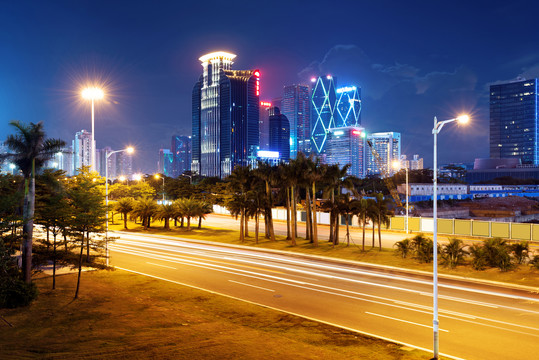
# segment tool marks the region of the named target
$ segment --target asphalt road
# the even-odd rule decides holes
[[[262,305],[429,351],[432,347],[432,279],[412,274],[389,272],[373,267],[364,267],[242,248],[189,241],[171,237],[144,235],[116,232],[120,239],[111,245],[111,264],[117,268],[205,290]],[[531,292],[466,282],[441,280],[439,289],[440,327],[440,351],[443,355],[459,359],[514,359],[537,358],[539,351],[539,294]]]

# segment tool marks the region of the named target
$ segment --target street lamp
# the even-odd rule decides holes
[[[439,359],[439,340],[438,301],[438,288],[437,257],[437,136],[438,134],[446,123],[457,121],[462,124],[466,124],[469,120],[469,115],[462,115],[455,118],[442,121],[438,121],[436,117],[434,117],[434,126],[432,130],[432,133],[434,137],[433,158],[433,359]]]
[[[192,175],[184,174],[180,174],[180,176],[182,176],[189,177],[190,181],[190,184],[192,184]]]
[[[87,100],[91,100],[91,118],[92,122],[91,139],[91,170],[96,172],[95,155],[96,149],[95,145],[94,124],[94,101],[102,99],[104,97],[104,93],[102,89],[95,87],[87,87],[82,92],[82,97]]]
[[[405,225],[405,229],[407,235],[409,232],[408,218],[409,214],[409,175],[408,168],[409,167],[405,166],[406,184],[406,205],[405,212],[406,210]],[[401,162],[396,160],[393,163],[393,168],[397,170],[401,168]]]
[[[115,153],[126,152],[130,154],[134,152],[134,148],[132,147],[127,147],[127,148],[120,150],[113,151],[109,152],[107,148],[105,151],[106,156],[105,167],[105,174],[106,182],[105,180],[106,187],[105,191],[106,195],[106,238],[105,242],[106,248],[106,266],[110,265],[109,264],[108,243],[108,227],[109,223],[108,218],[109,213],[108,206],[108,160],[111,155]]]
[[[142,179],[142,175],[140,174],[135,174],[134,176],[133,174],[133,179],[137,181],[141,181]]]
[[[162,186],[163,190],[162,190],[163,192],[163,196],[162,203],[164,206],[165,202],[165,179],[164,175],[162,178],[159,174],[155,174],[155,179],[159,179],[161,177],[163,181],[163,185]]]

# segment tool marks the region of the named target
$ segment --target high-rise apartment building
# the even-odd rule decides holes
[[[92,156],[91,158],[92,144],[92,138],[91,133],[85,130],[80,130],[82,131],[76,133],[75,138],[72,142],[73,155],[73,164],[74,174],[77,174],[79,169],[83,166],[91,166]]]
[[[203,176],[216,176],[222,178],[228,176],[236,165],[246,166],[256,155],[259,144],[259,114],[260,70],[232,70],[231,66],[236,55],[224,52],[215,52],[200,57],[203,73],[199,80],[194,86],[192,98],[192,170]]]
[[[330,75],[311,79],[312,85],[311,106],[312,104],[311,123],[312,130],[311,135],[311,142],[312,150],[319,154],[324,153],[326,140],[329,129],[336,127],[334,116],[337,100],[335,89],[335,85],[336,79]]]
[[[393,175],[394,171],[392,165],[393,161],[399,161],[401,158],[401,137],[400,133],[392,132],[381,132],[379,133],[372,133],[367,135],[367,139],[371,144],[382,160],[382,163],[379,168],[371,149],[367,149],[366,154],[366,175],[372,175],[388,173]]]
[[[423,158],[419,158],[419,155],[415,154],[414,156],[413,154],[413,158],[414,159],[410,160],[410,165],[409,169],[412,170],[422,170],[423,168]]]
[[[347,87],[336,88],[337,103],[334,115],[335,121],[335,126],[338,127],[361,126],[361,88],[354,86],[347,86]]]
[[[538,100],[538,78],[528,80],[519,80],[512,82],[490,86],[490,158],[520,158],[523,164],[539,165],[538,124],[538,113],[539,107]]]
[[[269,111],[272,106],[272,103],[268,101],[260,101],[259,120],[259,150],[269,150],[269,115],[270,117]]]
[[[274,151],[279,153],[279,160],[287,162],[290,160],[290,153],[291,148],[290,143],[291,129],[290,122],[284,114],[281,114],[278,107],[270,107],[269,126],[269,150]]]
[[[186,171],[191,170],[192,154],[192,140],[191,136],[183,136],[176,135],[172,136],[170,154],[171,152],[171,159],[172,163],[167,167],[165,167],[165,170],[169,169],[169,173],[165,173],[165,175],[173,177],[178,177]]]
[[[309,87],[306,85],[290,85],[284,87],[283,92],[280,109],[282,114],[287,117],[290,124],[290,158],[296,159],[298,150],[308,155],[311,151],[311,124]]]
[[[352,127],[342,127],[329,129],[326,146],[326,162],[329,164],[337,164],[342,167],[349,163],[348,175],[352,175],[360,178],[364,177],[364,168],[365,132],[364,128],[357,126]]]

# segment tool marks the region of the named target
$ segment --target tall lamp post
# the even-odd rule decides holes
[[[82,97],[87,100],[91,100],[91,120],[92,124],[91,137],[91,170],[96,172],[95,153],[96,151],[94,129],[95,131],[94,120],[95,119],[94,112],[94,101],[102,99],[104,97],[104,93],[102,89],[95,87],[87,87],[82,92]]]
[[[469,119],[469,115],[461,115],[460,117],[442,121],[438,121],[436,117],[434,117],[434,126],[432,130],[432,133],[434,137],[433,158],[433,359],[439,359],[439,332],[438,309],[438,291],[437,246],[437,136],[438,134],[446,123],[457,121],[462,124],[468,123]]]
[[[408,168],[409,167],[405,166],[405,171],[406,183],[405,181],[406,189],[406,205],[405,209],[406,213],[405,222],[405,229],[407,235],[409,232],[409,224],[408,226],[409,218],[408,220],[409,212],[409,175]],[[400,169],[401,167],[401,162],[397,160],[393,162],[393,165],[394,169]]]
[[[109,224],[108,217],[109,214],[108,205],[108,161],[109,157],[113,154],[122,152],[126,152],[130,154],[134,152],[134,148],[132,147],[127,147],[127,148],[120,150],[113,151],[109,152],[107,148],[106,150],[105,173],[105,177],[106,183],[105,181],[106,205],[106,237],[105,241],[106,253],[106,266],[110,265],[109,264],[108,241],[108,228]]]
[[[157,179],[161,178],[163,182],[162,187],[163,196],[162,201],[163,206],[165,203],[165,179],[164,175],[162,178],[159,174],[155,174],[155,179]]]

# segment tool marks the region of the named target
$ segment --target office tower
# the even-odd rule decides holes
[[[269,110],[271,106],[272,108],[272,103],[267,101],[260,101],[259,120],[259,137],[260,141],[259,150],[269,150]]]
[[[275,107],[270,108],[269,125],[269,150],[274,151],[279,153],[279,160],[287,162],[290,160],[290,148],[291,150],[290,142],[291,130],[289,121],[285,115],[280,113],[279,108]]]
[[[311,121],[312,126],[311,139],[311,145],[313,150],[318,154],[324,153],[327,134],[330,128],[336,127],[334,116],[336,104],[335,79],[330,75],[322,77],[314,78],[311,79],[312,84],[311,106],[312,104]]]
[[[82,131],[76,133],[75,138],[72,142],[72,146],[74,155],[73,164],[73,173],[77,174],[79,169],[83,166],[91,166],[91,160],[92,142],[91,133],[85,130],[80,130]]]
[[[110,158],[116,156],[116,172],[115,177],[123,176],[130,177],[133,173],[133,164],[132,166],[133,159],[133,155],[126,152],[118,152],[120,153],[113,154]],[[111,168],[114,168],[114,163],[111,162]]]
[[[160,149],[159,152],[159,157],[158,164],[157,173],[162,174],[169,177],[173,177],[174,169],[174,155],[172,151],[168,149]]]
[[[178,177],[186,171],[191,170],[192,154],[192,149],[191,151],[192,143],[192,136],[182,136],[176,135],[172,136],[171,145],[171,150],[172,162],[169,167],[164,168],[171,170],[167,173],[165,175],[173,177]]]
[[[342,127],[329,129],[326,145],[326,162],[329,164],[337,164],[342,167],[350,163],[350,167],[348,170],[348,175],[352,175],[360,178],[364,177],[364,163],[365,139],[365,132],[364,128],[358,126],[356,127]]]
[[[284,86],[280,109],[282,114],[286,116],[290,124],[290,158],[296,159],[298,150],[308,155],[311,151],[311,146],[310,142],[311,132],[310,102],[309,87],[306,85],[291,85],[289,86]]]
[[[193,123],[192,130],[193,145],[192,150],[192,170],[203,176],[216,176],[222,178],[227,177],[236,165],[247,166],[252,159],[256,158],[256,154],[259,144],[259,112],[260,74],[259,70],[232,70],[231,66],[236,55],[224,52],[215,52],[200,57],[203,73],[199,80],[194,86],[192,98]]]
[[[335,114],[334,113],[336,127],[361,126],[361,88],[354,86],[348,86],[336,89],[337,102]]]
[[[520,158],[523,164],[539,165],[538,132],[538,82],[537,78],[529,80],[519,80],[512,82],[490,86],[490,158]]]
[[[366,175],[384,174],[389,173],[391,176],[394,172],[392,165],[393,161],[397,161],[400,160],[401,154],[401,138],[400,133],[392,132],[382,132],[378,133],[372,133],[367,135],[367,139],[378,154],[382,160],[381,169],[378,165],[373,154],[371,148],[366,149]]]

